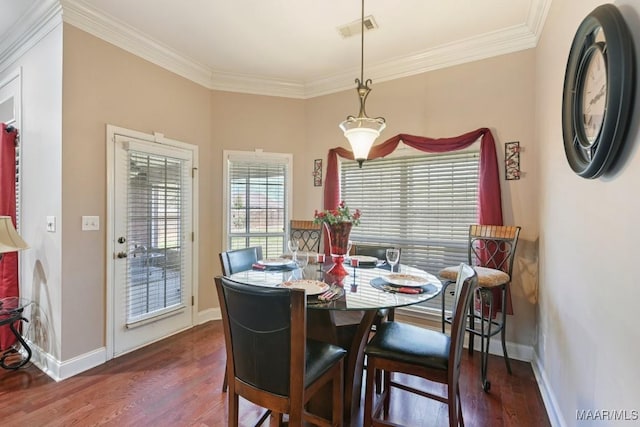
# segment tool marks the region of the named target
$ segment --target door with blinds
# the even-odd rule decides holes
[[[189,150],[123,136],[114,135],[114,186],[113,245],[114,251],[113,288],[113,355],[117,356],[168,336],[192,325],[192,259],[193,153]]]

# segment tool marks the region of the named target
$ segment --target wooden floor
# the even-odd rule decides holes
[[[111,361],[103,365],[58,383],[53,381],[34,366],[29,366],[17,371],[0,371],[0,423],[4,426],[78,426],[101,425],[126,426],[225,426],[227,416],[226,393],[220,393],[224,369],[224,343],[220,321],[213,321]],[[466,426],[550,426],[530,364],[512,360],[513,375],[508,375],[502,358],[491,356],[489,374],[492,385],[489,393],[482,392],[479,378],[479,353],[472,358],[464,351],[461,381],[462,404]],[[437,402],[415,397],[398,390],[392,398],[391,419],[409,426],[447,426],[448,422],[446,406]],[[251,426],[261,413],[261,409],[243,401],[240,408],[242,426]],[[361,425],[362,409],[358,420],[353,420],[352,425]]]

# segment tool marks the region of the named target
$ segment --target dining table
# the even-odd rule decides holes
[[[330,259],[323,263],[311,263],[301,268],[292,260],[283,258],[281,262],[276,259],[259,261],[252,269],[227,276],[234,281],[251,285],[275,287],[288,286],[305,288],[307,295],[307,337],[339,345],[347,350],[344,381],[344,413],[346,426],[357,412],[360,402],[364,364],[364,349],[369,338],[374,321],[380,310],[389,310],[421,303],[436,297],[442,291],[442,283],[437,277],[421,269],[405,265],[396,265],[393,272],[385,262],[376,260],[372,262],[369,256],[364,262],[345,260],[344,265],[347,275],[335,276],[329,271],[333,265]]]

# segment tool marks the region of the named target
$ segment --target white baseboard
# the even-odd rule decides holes
[[[65,361],[61,362],[32,343],[28,343],[33,352],[31,362],[43,372],[53,379],[58,382],[105,363],[106,361],[106,348],[103,347]]]
[[[196,324],[199,325],[207,322],[213,320],[221,320],[221,312],[220,308],[213,308],[198,312],[196,320]]]
[[[547,413],[551,425],[555,427],[564,427],[567,425],[562,415],[557,401],[546,375],[544,368],[541,366],[540,361],[534,351],[531,364]]]
[[[532,362],[534,352],[533,347],[517,343],[510,342],[506,342],[507,351],[509,358],[526,362]],[[497,336],[492,338],[489,348],[489,353],[498,356],[503,356],[503,352],[501,342],[499,336]],[[475,347],[479,350],[480,346],[480,341],[477,336],[474,343]]]
[[[32,350],[32,357],[31,362],[43,372],[56,381],[61,381],[85,371],[105,363],[107,361],[106,354],[106,347],[102,347],[62,362],[43,350],[33,343],[29,341],[29,345]],[[221,319],[221,312],[219,307],[198,312],[196,319],[196,324],[199,325],[211,320],[217,320]]]

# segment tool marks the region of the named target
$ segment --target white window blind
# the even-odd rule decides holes
[[[127,325],[183,308],[186,303],[183,296],[185,283],[185,272],[188,267],[183,248],[190,240],[191,220],[190,205],[191,167],[187,160],[131,150],[129,151],[127,233],[129,246],[127,296]]]
[[[351,209],[359,208],[362,213],[361,225],[352,229],[351,238],[354,243],[368,243],[401,248],[401,263],[418,267],[434,274],[445,267],[467,262],[467,241],[469,224],[477,223],[479,152],[469,152],[389,158],[369,161],[361,168],[353,161],[343,161],[341,168],[341,197]],[[440,311],[440,298],[436,298],[423,305]]]
[[[285,234],[288,215],[288,204],[289,156],[257,158],[252,155],[244,157],[240,155],[229,157],[227,168],[228,195],[227,206],[227,234],[228,238],[227,246],[230,250],[256,246],[262,247],[264,257],[275,257],[281,255],[284,250]]]

